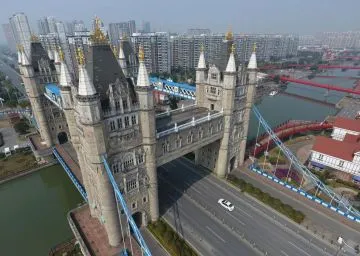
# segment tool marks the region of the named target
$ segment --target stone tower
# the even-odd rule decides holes
[[[32,36],[32,41],[30,45],[30,52],[28,54],[21,50],[21,54],[19,54],[21,61],[19,65],[22,79],[33,110],[33,114],[40,132],[41,140],[49,147],[59,142],[59,135],[63,134],[63,135],[67,141],[68,128],[64,114],[57,106],[55,106],[46,99],[44,95],[46,86],[50,84],[58,82],[58,73],[55,66],[54,60],[50,59],[47,53],[35,36]]]
[[[232,35],[228,33],[223,43],[221,52],[219,58],[212,60],[212,63],[207,67],[203,51],[201,52],[198,65],[196,71],[196,82],[197,86],[196,95],[196,101],[198,106],[207,108],[211,111],[223,111],[224,119],[224,133],[223,137],[219,142],[215,142],[195,152],[195,159],[196,163],[212,170],[220,177],[224,177],[230,171],[243,163],[250,112],[254,95],[256,80],[256,57],[254,52],[253,60],[247,71],[243,66],[237,64],[237,58],[233,41]]]

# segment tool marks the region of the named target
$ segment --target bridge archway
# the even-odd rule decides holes
[[[142,212],[138,211],[139,212],[135,212],[132,216],[134,221],[136,225],[139,229],[144,226],[146,225],[145,216],[146,215]],[[131,226],[130,225],[130,230],[132,234],[133,232],[133,230]]]
[[[59,144],[63,144],[67,142],[68,142],[68,137],[66,133],[67,132],[60,132],[60,134],[59,132],[57,136],[58,138]]]

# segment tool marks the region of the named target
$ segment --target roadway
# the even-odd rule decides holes
[[[159,193],[161,208],[165,218],[176,227],[177,231],[181,234],[197,248],[202,255],[257,255],[261,254],[290,256],[303,255],[309,256],[318,255],[336,255],[335,249],[302,229],[298,225],[279,215],[272,210],[235,189],[213,176],[196,170],[195,166],[186,159],[178,159],[159,167]],[[220,197],[226,199],[234,204],[235,208],[233,212],[229,212],[222,208],[217,202]],[[348,253],[341,252],[337,255],[353,255]],[[257,250],[253,248],[254,243]]]
[[[6,57],[6,56],[0,54],[0,71],[7,75],[13,84],[18,90],[20,92],[25,96],[27,97],[26,94],[25,87],[21,85],[22,81],[22,80],[19,74],[14,69],[4,62],[2,60],[3,57],[7,58]],[[17,65],[17,63],[13,64],[16,65]]]

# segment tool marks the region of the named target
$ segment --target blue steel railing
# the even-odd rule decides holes
[[[346,213],[352,213],[356,217],[360,217],[360,212],[353,207],[348,200],[347,200],[333,191],[314,175],[311,171],[307,169],[307,167],[303,165],[291,151],[284,145],[264,119],[259,111],[256,106],[253,106],[253,111],[261,124],[274,142],[280,149],[288,159],[292,161],[297,170],[298,170],[304,175],[317,187],[323,192],[331,198],[331,201],[337,202],[340,207],[344,207],[346,209]]]
[[[121,205],[129,223],[132,228],[132,229],[139,244],[140,245],[145,256],[150,256],[152,255],[136,224],[132,217],[132,215],[128,208],[125,200],[122,195],[114,178],[112,174],[112,172],[108,164],[105,156],[103,154],[102,159],[106,171],[108,175],[108,176],[113,188],[116,196]]]
[[[67,165],[63,159],[60,155],[55,147],[52,148],[53,153],[59,162],[66,172],[69,177],[76,187],[86,202],[88,202],[87,195],[84,188],[83,187]]]

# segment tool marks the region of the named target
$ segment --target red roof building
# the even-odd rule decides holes
[[[356,175],[360,175],[360,120],[355,120],[339,117],[335,119],[332,138],[320,136],[316,137],[316,139],[312,149],[312,153],[310,159],[312,165],[321,168],[329,167]]]

